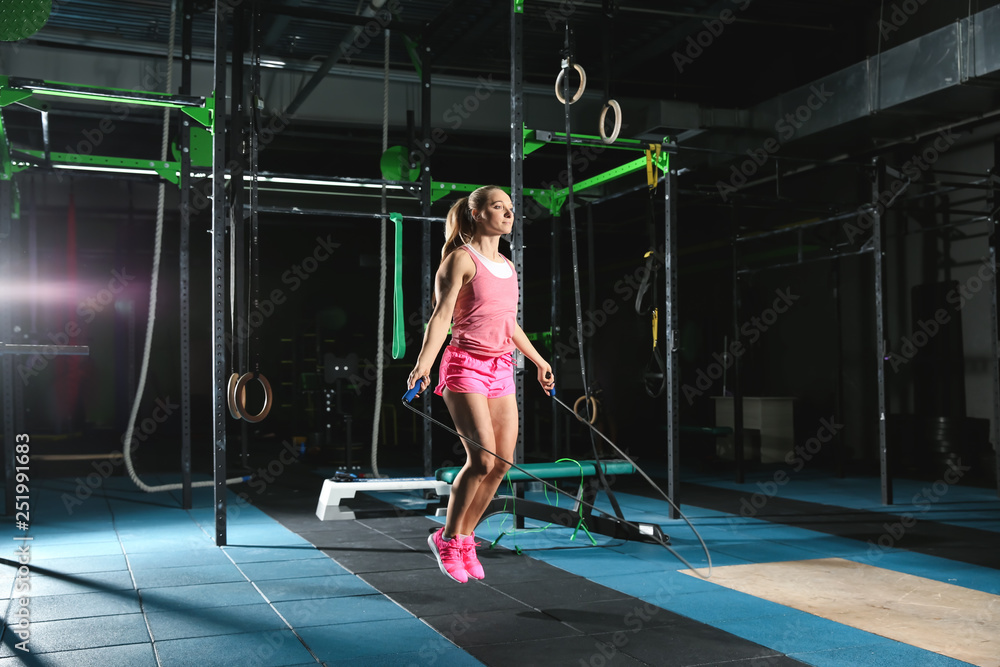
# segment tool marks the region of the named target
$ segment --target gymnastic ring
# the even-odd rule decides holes
[[[573,104],[581,98],[586,88],[586,74],[583,68],[578,63],[573,63],[572,66],[580,75],[580,83],[577,91],[570,99],[569,104]],[[560,70],[555,83],[555,94],[560,103],[566,104],[566,101],[561,92],[561,87],[566,68]]]
[[[245,373],[238,381],[236,387],[236,393],[239,398],[237,405],[239,412],[241,418],[249,422],[254,423],[262,421],[268,414],[273,401],[273,396],[270,384],[262,373]],[[257,379],[263,387],[265,397],[264,400],[264,405],[261,410],[257,415],[252,415],[247,412],[245,404],[246,397],[245,386],[251,379]]]
[[[232,417],[237,420],[242,419],[238,409],[238,403],[236,393],[236,388],[240,375],[237,373],[233,373],[229,379],[227,387],[227,402],[229,411]]]
[[[587,421],[578,411],[578,407],[581,402],[589,398],[589,403],[591,407],[591,416],[589,423],[593,425],[596,421],[598,404],[596,398],[592,396],[589,397],[585,396],[581,396],[574,402],[573,409],[574,413],[580,421]]]
[[[614,143],[618,137],[620,132],[622,121],[622,115],[619,103],[615,99],[610,99],[605,104],[600,115],[599,126],[600,137],[603,143],[608,144]],[[604,125],[607,112],[609,108],[614,111],[615,117],[614,129],[610,137],[605,134]]]

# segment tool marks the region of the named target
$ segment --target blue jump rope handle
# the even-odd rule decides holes
[[[422,382],[418,382],[414,387],[408,390],[403,396],[403,402],[409,403],[415,398],[422,388]]]
[[[556,395],[556,391],[554,387],[552,389],[548,391],[548,393],[551,397],[555,397]],[[551,373],[546,373],[546,379],[552,378],[551,377]]]

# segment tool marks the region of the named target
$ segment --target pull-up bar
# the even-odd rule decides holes
[[[153,91],[141,91],[126,89],[104,88],[59,82],[55,82],[17,77],[7,77],[6,87],[12,91],[18,89],[36,94],[100,101],[121,101],[150,106],[176,108],[205,106],[206,97],[175,95]]]
[[[99,102],[117,102],[155,107],[178,108],[198,122],[207,127],[214,127],[215,96],[203,97],[184,95],[175,95],[153,91],[107,88],[16,77],[0,76],[0,108],[16,102],[25,103],[36,95],[63,97]]]

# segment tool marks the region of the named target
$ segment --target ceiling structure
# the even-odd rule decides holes
[[[775,136],[784,160],[863,160],[881,148],[949,126],[983,120],[1000,105],[997,92],[999,57],[987,36],[1000,27],[997,0],[950,3],[878,3],[867,0],[696,0],[663,3],[651,0],[526,0],[524,7],[525,124],[534,129],[563,130],[563,108],[552,95],[569,22],[573,59],[587,69],[587,94],[572,110],[573,132],[595,134],[600,109],[608,95],[622,102],[625,137],[654,141],[670,135],[681,149],[682,187],[711,193],[734,165]],[[294,111],[291,122],[262,156],[262,167],[273,171],[377,178],[381,148],[383,51],[382,26],[390,26],[390,144],[419,145],[420,70],[428,67],[433,81],[431,125],[447,131],[435,161],[435,179],[504,182],[509,178],[510,3],[477,0],[267,0],[262,2],[262,89],[270,113]],[[5,74],[124,88],[137,88],[139,67],[163,60],[170,35],[171,0],[57,0],[47,25],[30,38],[0,51]],[[123,120],[103,148],[129,155],[156,154],[160,113],[139,109]],[[211,90],[212,1],[196,0],[193,36],[196,95]],[[61,102],[52,104],[51,143],[70,146],[107,110]],[[36,147],[43,138],[36,113],[11,106],[3,113],[9,136],[16,145]],[[552,150],[531,157],[526,164],[525,187],[552,183],[566,164],[565,154]],[[457,116],[448,112],[484,88],[490,86],[479,110]],[[806,128],[778,125],[803,105],[810,105]],[[614,166],[615,160],[603,155],[594,164]]]

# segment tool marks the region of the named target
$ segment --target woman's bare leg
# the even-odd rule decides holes
[[[458,534],[469,534],[462,531],[469,522],[469,513],[478,496],[480,488],[494,467],[496,460],[494,456],[465,441],[465,437],[475,441],[491,452],[496,450],[493,419],[488,400],[484,395],[473,393],[459,393],[444,389],[443,396],[457,430],[463,437],[462,441],[467,453],[467,460],[452,484],[443,536],[451,538]]]
[[[515,451],[518,432],[518,416],[516,398],[514,394],[494,399],[488,399],[495,453],[507,461],[512,461]],[[474,497],[456,526],[459,534],[471,535],[482,518],[483,514],[496,492],[510,466],[492,455],[492,466],[479,485]]]

